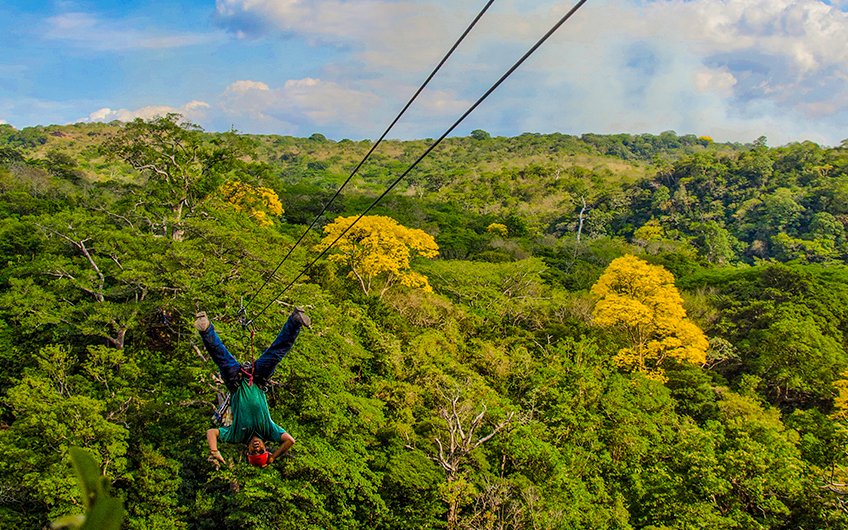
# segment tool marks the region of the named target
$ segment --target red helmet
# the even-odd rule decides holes
[[[271,454],[267,451],[261,454],[248,454],[247,457],[250,464],[255,466],[262,467],[268,464]]]

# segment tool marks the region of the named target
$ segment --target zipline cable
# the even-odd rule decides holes
[[[246,304],[242,304],[240,312],[244,312],[248,306],[268,284],[302,241],[336,199],[362,166],[372,154],[441,68],[494,2],[496,0],[489,0],[421,85],[363,158],[355,167],[347,178],[306,229],[280,262],[265,280],[263,284],[251,295]]]
[[[516,70],[552,35],[575,13],[589,0],[580,0],[504,74],[449,128],[436,140],[378,197],[338,236],[308,265],[265,306],[257,313],[257,317],[261,315],[275,302],[299,279],[308,271],[360,220],[374,207],[402,180],[469,115]],[[252,319],[247,323],[253,323]]]

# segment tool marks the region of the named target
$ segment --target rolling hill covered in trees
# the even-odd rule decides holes
[[[256,292],[371,146],[369,141],[210,133],[170,115],[150,121],[0,129],[0,528],[41,528],[61,516],[82,511],[69,448],[81,447],[94,457],[126,508],[125,528],[381,528],[804,529],[848,527],[848,148],[801,143],[771,148],[763,137],[749,144],[721,144],[693,135],[526,135],[494,138],[483,131],[448,139],[323,258],[306,268],[339,233],[344,218],[358,215],[429,146],[429,140],[384,142],[263,290]],[[256,319],[256,349],[269,344],[293,306],[304,306],[314,322],[280,366],[267,395],[274,418],[298,440],[289,456],[262,470],[247,465],[236,446],[221,446],[228,464],[217,470],[210,464],[204,435],[221,385],[192,325],[196,310],[205,309],[232,352],[247,357],[252,344],[237,315],[254,294],[247,315],[269,308]]]

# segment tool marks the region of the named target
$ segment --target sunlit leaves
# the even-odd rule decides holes
[[[117,131],[141,131],[132,148],[152,161],[167,162],[166,145],[149,143],[159,124],[71,126],[72,138],[45,133],[47,145],[0,155],[0,256],[4,265],[0,279],[0,528],[40,528],[79,502],[64,450],[75,442],[98,454],[127,506],[127,528],[304,528],[443,529],[453,499],[456,525],[468,528],[844,528],[848,523],[839,503],[845,481],[846,354],[845,268],[832,263],[845,257],[846,150],[803,145],[775,149],[717,144],[696,137],[527,135],[520,138],[453,138],[423,164],[416,184],[378,207],[397,219],[343,234],[336,249],[257,320],[255,348],[267,345],[292,305],[306,305],[314,323],[278,369],[268,395],[273,417],[299,440],[291,455],[265,470],[251,469],[232,445],[222,449],[234,468],[216,471],[207,466],[203,439],[216,386],[190,323],[197,306],[209,312],[226,344],[240,360],[250,353],[249,337],[240,331],[235,316],[244,295],[255,291],[301,231],[295,223],[309,222],[371,143],[258,136],[264,164],[239,156],[239,137],[204,133],[178,121],[160,134],[190,151],[175,155],[190,181],[182,213],[178,172],[168,181],[151,167],[106,164],[73,146],[92,148]],[[467,406],[497,424],[515,409],[513,425],[465,456],[451,486],[437,456],[436,438],[448,447],[451,427],[438,396],[468,382]],[[332,205],[331,215],[357,213],[423,142],[388,142],[351,194]],[[673,272],[687,301],[685,313],[671,275],[641,261],[605,276],[593,327],[591,287],[612,259],[640,251]],[[264,305],[316,252],[300,246],[252,307]],[[824,263],[786,267],[757,265],[759,257]],[[702,334],[690,317],[711,335],[710,363],[702,369]],[[323,243],[342,235],[352,217],[329,224]],[[440,239],[437,247],[403,225],[421,227]],[[282,207],[272,189],[285,194],[287,220],[279,218]],[[645,160],[638,167],[600,152]]]

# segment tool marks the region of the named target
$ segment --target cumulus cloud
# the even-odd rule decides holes
[[[220,41],[222,36],[216,33],[169,33],[158,30],[139,29],[140,22],[131,20],[106,20],[86,12],[67,12],[46,19],[42,36],[48,39],[62,41],[78,47],[98,51],[124,51],[140,49],[166,49],[200,45]]]
[[[269,91],[270,87],[266,83],[248,80],[238,80],[229,85],[226,90],[226,93],[231,94],[238,94],[247,93],[253,91]]]
[[[806,138],[835,145],[845,133],[842,124],[848,122],[848,109],[844,94],[848,93],[848,48],[838,45],[848,33],[848,14],[815,0],[659,0],[629,4],[606,2],[589,4],[540,53],[506,88],[510,96],[498,107],[529,130],[559,130],[607,132],[658,132],[669,129],[706,134],[725,140],[749,141],[765,133],[775,144]],[[521,113],[512,113],[505,107],[523,102],[530,103]],[[513,86],[519,78],[524,87]]]
[[[204,101],[191,101],[180,107],[175,107],[163,105],[147,106],[133,110],[125,109],[113,109],[106,107],[98,109],[79,121],[88,122],[109,122],[115,120],[125,122],[130,122],[137,118],[150,119],[170,113],[178,113],[182,115],[187,119],[194,122],[203,120],[206,116],[206,110],[210,108],[209,104]]]
[[[848,121],[848,47],[840,44],[848,33],[848,2],[805,0],[598,0],[588,3],[478,110],[458,133],[478,127],[500,135],[524,132],[659,132],[670,129],[711,135],[719,140],[748,141],[766,133],[773,145],[805,138],[838,145]],[[480,8],[446,0],[216,0],[215,21],[241,39],[267,39],[261,45],[276,46],[295,40],[307,42],[316,50],[314,65],[283,77],[221,79],[218,97],[205,91],[183,97],[204,99],[181,107],[105,108],[92,113],[87,120],[127,120],[178,111],[193,121],[252,132],[307,134],[316,131],[340,137],[376,137]],[[540,0],[536,2],[497,2],[392,134],[401,137],[437,136],[453,121],[573,4],[566,0]],[[142,30],[128,20],[114,22],[76,11],[48,19],[46,36],[80,47],[101,50],[158,49],[211,42],[223,33],[171,33]],[[233,41],[229,44],[255,48],[256,43]],[[239,76],[255,76],[245,67]]]
[[[371,110],[379,106],[379,98],[369,91],[350,88],[334,82],[314,78],[290,79],[281,86],[273,88],[263,82],[248,80],[236,81],[228,86],[220,100],[220,110],[230,117],[252,122],[252,128],[262,132],[292,134],[308,134],[309,128],[329,133],[358,127],[369,120]]]
[[[256,38],[272,33],[307,40],[316,46],[328,46],[336,50],[340,59],[320,66],[322,84],[333,83],[361,94],[369,94],[373,102],[368,113],[377,121],[365,122],[349,119],[348,110],[342,109],[338,116],[348,127],[343,135],[372,137],[378,134],[422,81],[423,77],[461,33],[480,7],[442,1],[410,2],[391,0],[366,0],[355,2],[336,0],[216,0],[216,11],[219,22],[239,37]],[[405,120],[399,124],[396,134],[415,137],[437,135],[466,109],[479,94],[480,83],[495,79],[502,73],[481,65],[481,54],[500,54],[504,46],[538,37],[535,22],[549,14],[546,9],[531,9],[517,20],[513,11],[496,13],[493,9],[475,31],[466,41],[460,53],[456,53],[445,69],[454,72],[436,78],[429,89],[421,95]],[[254,111],[250,115],[268,120],[268,115],[257,110],[263,100],[260,96],[249,102]],[[290,82],[286,85],[291,92],[303,83]],[[298,114],[305,118],[328,113]],[[492,50],[491,43],[496,41],[498,49]]]
[[[840,44],[848,33],[848,12],[819,0],[650,0],[625,2],[602,0],[587,4],[475,114],[473,124],[514,134],[516,123],[525,130],[621,132],[657,132],[669,129],[707,134],[730,140],[747,141],[774,130],[777,141],[807,136],[828,143],[838,143],[840,124],[848,121],[848,47]],[[402,101],[414,88],[415,75],[424,75],[472,17],[454,2],[401,2],[389,0],[216,0],[216,14],[220,23],[241,37],[252,38],[274,32],[338,48],[340,57],[335,63],[323,65],[322,83],[349,86],[354,82],[359,93],[370,91],[384,101]],[[441,119],[464,109],[571,6],[571,2],[544,0],[532,4],[510,3],[495,6],[447,66],[431,92],[426,92],[417,108],[436,110]],[[430,135],[438,132],[434,118],[425,109],[415,115]],[[322,125],[328,113],[287,113],[288,120],[320,118]],[[258,114],[260,98],[250,104]],[[296,93],[295,85],[280,89]]]
[[[276,87],[255,80],[238,80],[228,86],[217,103],[217,108],[229,118],[237,129],[255,132],[307,135],[317,131],[333,137],[349,137],[358,138],[378,136],[404,102],[397,94],[407,98],[417,87],[405,85],[396,81],[386,82],[382,80],[351,81],[345,84],[319,78],[306,77],[298,79],[291,79]],[[432,90],[422,95],[405,118],[394,130],[395,137],[419,137],[436,134],[471,104],[448,90]]]
[[[255,38],[271,32],[279,32],[305,39],[316,45],[327,45],[345,47],[358,59],[372,66],[406,70],[431,60],[440,52],[431,45],[451,38],[458,23],[455,16],[457,7],[450,8],[453,13],[432,4],[386,0],[359,0],[355,2],[340,0],[216,0],[216,17],[220,24],[240,38]]]

